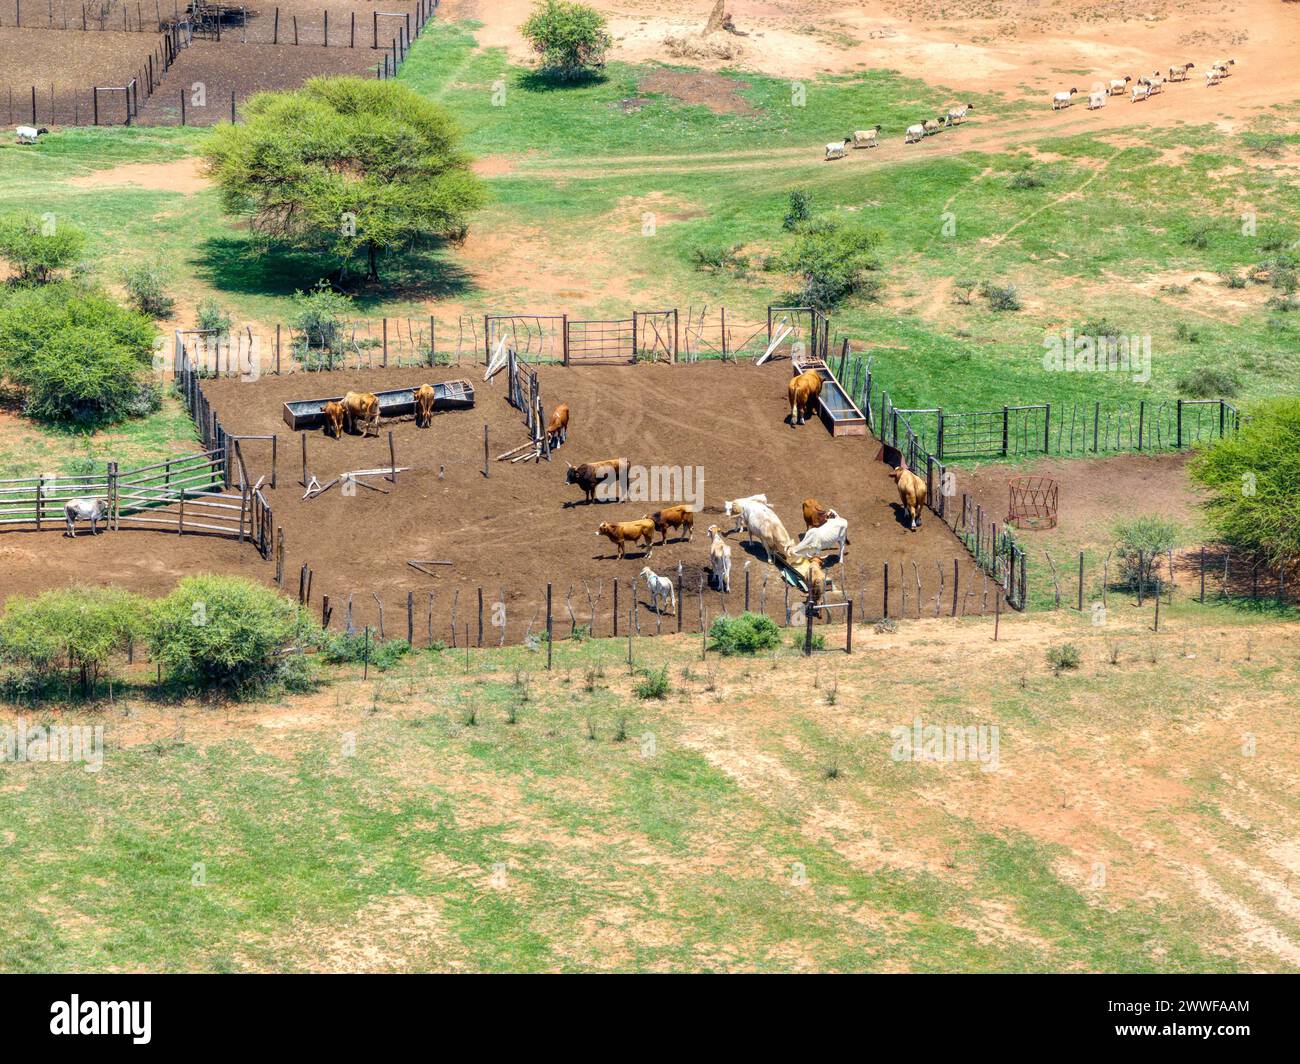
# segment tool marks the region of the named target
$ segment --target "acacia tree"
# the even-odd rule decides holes
[[[399,82],[343,78],[313,78],[297,91],[259,94],[249,99],[242,124],[218,126],[205,149],[208,170],[217,182],[226,211],[249,218],[253,230],[270,239],[303,247],[329,250],[346,266],[360,252],[367,256],[367,279],[378,280],[378,257],[424,240],[464,236],[470,214],[484,203],[484,188],[470,169],[470,157],[457,148],[458,132],[446,110]]]

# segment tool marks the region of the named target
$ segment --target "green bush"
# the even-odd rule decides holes
[[[1036,173],[1027,170],[1014,173],[1007,186],[1014,190],[1034,189],[1044,187],[1046,183],[1043,178]]]
[[[1191,477],[1211,491],[1205,509],[1210,524],[1222,540],[1278,568],[1290,569],[1300,563],[1300,465],[1300,399],[1289,398],[1262,402],[1237,433],[1216,442],[1192,458]]]
[[[1236,395],[1240,388],[1240,378],[1234,370],[1219,366],[1203,365],[1187,371],[1178,379],[1177,386],[1180,393],[1191,398],[1229,398]]]
[[[737,617],[718,617],[710,627],[711,648],[723,655],[753,654],[780,646],[781,636],[779,627],[766,615],[745,612]]]
[[[1116,557],[1119,563],[1121,578],[1125,584],[1136,585],[1140,577],[1148,578],[1153,555],[1164,553],[1177,545],[1181,530],[1175,522],[1155,515],[1144,515],[1120,521],[1113,526]],[[1146,559],[1139,569],[1139,559]]]
[[[666,664],[657,669],[642,669],[642,679],[635,684],[633,689],[637,697],[644,699],[665,699],[670,690],[670,684],[668,676],[668,667]]]
[[[297,291],[292,298],[293,310],[290,320],[291,327],[298,331],[307,349],[334,353],[338,351],[342,343],[344,326],[353,309],[350,297],[335,291],[323,283],[306,292]]]
[[[1074,644],[1065,644],[1060,646],[1050,647],[1047,652],[1047,659],[1053,670],[1058,673],[1065,670],[1070,670],[1078,668],[1080,664],[1080,652]]]
[[[118,587],[101,588],[69,588],[49,591],[32,598],[10,598],[0,619],[0,661],[25,667],[38,689],[54,679],[71,683],[74,675],[83,694],[91,694],[109,657],[145,632],[146,607],[142,599]]]
[[[993,310],[1001,312],[1010,311],[1018,311],[1023,308],[1016,285],[996,285],[985,281],[981,286],[981,295],[986,299]]]
[[[412,649],[404,640],[393,639],[379,642],[372,634],[368,640],[364,631],[359,633],[331,635],[326,639],[321,649],[322,659],[331,664],[362,663],[368,659],[370,665],[381,671],[385,671],[397,665]]]
[[[115,422],[155,407],[159,401],[157,388],[146,379],[156,332],[150,319],[118,305],[102,293],[67,281],[39,287],[12,291],[0,299],[0,371],[21,393],[27,415],[40,420],[94,426]]]
[[[174,307],[174,301],[166,292],[162,266],[155,264],[143,263],[129,266],[123,270],[122,279],[131,305],[140,312],[152,318],[165,318],[170,316]]]
[[[200,301],[196,309],[196,327],[201,330],[212,333],[218,338],[224,338],[228,335],[232,326],[232,318],[215,299],[209,297]]]
[[[693,262],[697,269],[716,271],[729,271],[739,273],[745,272],[749,266],[749,259],[741,253],[743,245],[738,243],[731,245],[712,244],[700,246],[692,249],[691,255]]]
[[[149,639],[153,660],[160,662],[170,677],[197,688],[219,688],[238,694],[259,690],[283,676],[287,665],[279,652],[291,646],[317,642],[320,634],[294,602],[269,588],[242,578],[207,574],[184,578],[169,595],[155,603]]]
[[[788,231],[796,230],[812,217],[811,200],[809,193],[803,190],[792,190],[789,194],[788,207],[782,223],[783,228]]]
[[[612,42],[604,17],[597,11],[585,5],[567,0],[543,0],[520,28],[520,32],[531,44],[540,57],[543,72],[559,78],[572,79],[589,75],[595,69],[603,66],[605,54]]]
[[[8,262],[15,272],[17,280],[22,283],[43,284],[51,280],[57,271],[71,267],[77,262],[85,246],[86,236],[78,227],[49,215],[43,218],[28,214],[12,214],[0,219],[0,258]]]
[[[855,295],[868,299],[877,299],[883,286],[879,279],[870,276],[880,265],[873,252],[879,241],[878,235],[867,230],[845,226],[835,220],[829,219],[805,226],[791,248],[776,259],[776,267],[795,274],[799,287],[793,298],[801,304],[826,310]]]

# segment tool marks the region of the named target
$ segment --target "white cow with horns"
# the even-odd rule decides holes
[[[65,504],[66,532],[67,537],[76,538],[75,526],[77,519],[90,521],[92,535],[98,534],[98,523],[102,521],[107,522],[108,506],[106,499],[90,497],[69,499]]]

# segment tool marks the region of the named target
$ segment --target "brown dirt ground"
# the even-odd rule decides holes
[[[11,19],[4,19],[0,32],[0,114],[8,114],[8,95],[11,90],[14,97],[14,110],[8,121],[30,120],[30,87],[35,84],[38,92],[38,116],[46,112],[51,84],[61,96],[66,89],[88,90],[93,85],[119,84],[143,63],[159,41],[155,33],[92,32],[14,28]]]
[[[286,587],[294,589],[303,562],[313,568],[312,607],[329,594],[340,624],[348,595],[353,592],[356,624],[377,620],[373,593],[384,599],[388,634],[403,633],[406,592],[416,594],[417,632],[427,635],[427,592],[435,591],[435,638],[447,639],[451,598],[460,589],[459,625],[475,620],[471,602],[479,585],[490,604],[506,589],[508,638],[518,640],[553,582],[558,631],[568,631],[563,601],[571,583],[581,624],[588,610],[582,580],[604,587],[596,630],[609,633],[613,578],[624,584],[620,610],[627,610],[626,587],[648,561],[640,549],[618,561],[609,542],[594,533],[600,522],[637,518],[657,507],[647,502],[584,504],[581,492],[564,484],[566,464],[619,455],[637,463],[703,467],[705,508],[691,543],[672,541],[655,549],[649,563],[661,574],[684,564],[688,588],[707,563],[707,524],[730,525],[721,513],[723,499],[765,491],[793,535],[802,534],[801,500],[811,494],[849,520],[850,538],[843,576],[832,558],[827,572],[875,617],[880,613],[882,562],[891,562],[891,612],[916,611],[916,574],[932,607],[940,566],[948,581],[957,559],[964,588],[981,582],[959,542],[929,512],[915,533],[895,519],[896,493],[870,437],[833,439],[819,422],[793,430],[784,423],[788,361],[757,368],[714,363],[586,368],[541,367],[538,378],[546,405],[568,402],[572,418],[569,442],[548,464],[491,462],[489,479],[482,477],[483,425],[488,424],[492,457],[525,441],[525,429],[504,397],[504,378],[474,382],[479,397],[475,411],[441,413],[426,431],[405,420],[386,426],[380,439],[308,437],[310,470],[324,482],[347,470],[386,466],[391,428],[399,466],[413,466],[386,495],[363,490],[346,499],[336,487],[317,499],[301,500],[299,442],[282,421],[283,401],[471,376],[473,369],[396,369],[206,382],[205,389],[227,432],[279,435],[278,487],[267,496],[286,538]],[[23,594],[82,580],[160,591],[186,571],[213,569],[273,578],[273,565],[260,561],[247,545],[140,531],[125,531],[97,538],[64,539],[58,532],[5,537],[6,590]],[[769,579],[765,605],[773,616],[783,615],[784,585],[757,548],[747,554],[742,537],[732,535],[733,575],[731,596],[705,591],[709,614],[743,609],[744,564],[750,558],[751,604],[756,608],[765,573]],[[269,471],[269,444],[248,443],[245,450],[252,478]],[[408,559],[449,559],[455,565],[429,577],[405,565]],[[698,627],[698,605],[691,594],[683,608],[685,623]],[[642,613],[642,627],[653,629],[653,615]]]

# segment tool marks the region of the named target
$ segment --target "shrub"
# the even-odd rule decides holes
[[[203,688],[216,687],[238,694],[258,690],[281,676],[284,667],[278,653],[292,644],[317,640],[319,632],[292,601],[271,589],[242,578],[207,574],[184,578],[172,593],[155,603],[149,637],[152,657],[172,676],[186,684]]]
[[[1193,398],[1228,398],[1236,395],[1240,388],[1240,379],[1234,370],[1222,366],[1202,365],[1187,371],[1177,381],[1178,390],[1184,395]]]
[[[1080,663],[1080,654],[1078,648],[1072,644],[1065,644],[1060,646],[1048,648],[1047,659],[1054,671],[1058,673],[1064,670],[1070,670],[1078,668]]]
[[[1205,249],[1209,247],[1214,230],[1210,223],[1200,222],[1191,225],[1185,232],[1183,236],[1183,243],[1198,249]]]
[[[120,421],[154,398],[141,393],[145,369],[150,365],[155,329],[150,319],[120,306],[101,293],[66,281],[9,293],[0,304],[0,372],[19,388],[28,415],[41,420],[95,425]]]
[[[644,699],[665,699],[670,690],[670,684],[668,676],[668,667],[666,664],[657,669],[642,669],[642,679],[635,684],[633,689],[637,697]]]
[[[880,281],[868,276],[880,266],[873,252],[879,240],[876,233],[845,226],[833,219],[806,226],[789,250],[777,259],[778,268],[788,270],[798,278],[799,288],[794,297],[801,304],[828,310],[852,295],[859,295],[871,299],[878,297],[882,286]]]
[[[1234,271],[1225,271],[1220,274],[1221,279],[1225,286],[1231,289],[1242,289],[1246,287],[1247,283],[1247,279]]]
[[[741,654],[753,654],[780,646],[781,640],[780,630],[773,620],[765,615],[746,612],[736,617],[718,617],[710,627],[711,648],[725,656]]]
[[[103,588],[70,588],[49,591],[33,598],[10,598],[0,619],[0,660],[25,667],[34,694],[49,679],[76,676],[82,693],[90,695],[108,658],[144,631],[145,605],[141,599],[117,587]]]
[[[603,66],[605,54],[612,42],[603,15],[588,6],[566,0],[543,0],[520,28],[520,32],[531,44],[540,57],[543,72],[559,78],[572,79],[588,75],[596,68]]]
[[[989,282],[983,282],[980,289],[981,294],[988,302],[991,308],[996,311],[1019,311],[1022,306],[1017,287],[1013,285],[995,285]]]
[[[802,224],[810,219],[812,215],[810,194],[803,190],[793,190],[789,193],[788,206],[782,224],[783,228],[788,231],[796,230]]]
[[[196,328],[212,333],[219,338],[223,338],[228,335],[232,326],[232,318],[215,299],[209,297],[200,301],[196,309]]]
[[[123,271],[123,281],[130,303],[140,312],[152,318],[165,318],[170,316],[174,307],[174,300],[166,293],[162,268],[156,264],[143,263],[129,266]]]
[[[48,214],[44,219],[30,214],[13,214],[0,219],[0,258],[10,263],[20,283],[43,284],[51,280],[57,271],[71,267],[77,263],[86,243],[86,237],[83,231],[68,222],[61,222]]]
[[[1211,526],[1224,541],[1262,559],[1271,566],[1287,569],[1300,562],[1300,513],[1297,509],[1296,485],[1300,482],[1300,399],[1288,398],[1262,402],[1236,434],[1219,440],[1192,458],[1191,476],[1211,491],[1205,508]]]
[[[749,259],[741,253],[743,245],[738,243],[733,245],[705,245],[694,248],[691,253],[692,259],[697,269],[720,271],[725,270],[740,273],[745,272],[749,266]]]
[[[1136,584],[1140,576],[1145,578],[1149,572],[1152,556],[1166,552],[1177,544],[1180,533],[1179,526],[1173,521],[1154,515],[1144,515],[1120,521],[1113,526],[1116,556],[1120,566],[1120,574],[1125,583]],[[1145,564],[1139,569],[1139,558],[1146,558]]]
[[[344,325],[353,308],[351,298],[335,291],[322,282],[307,292],[297,291],[292,298],[294,308],[290,321],[291,327],[298,331],[307,349],[334,352],[341,346]]]
[[[1009,188],[1016,190],[1039,188],[1044,187],[1046,183],[1042,177],[1031,171],[1019,171],[1013,175],[1008,184]]]
[[[326,638],[321,650],[322,659],[330,664],[361,663],[368,659],[370,665],[381,671],[385,671],[397,665],[403,657],[409,653],[411,648],[404,640],[393,639],[380,642],[371,636],[368,640],[365,631],[358,633],[333,635]]]

